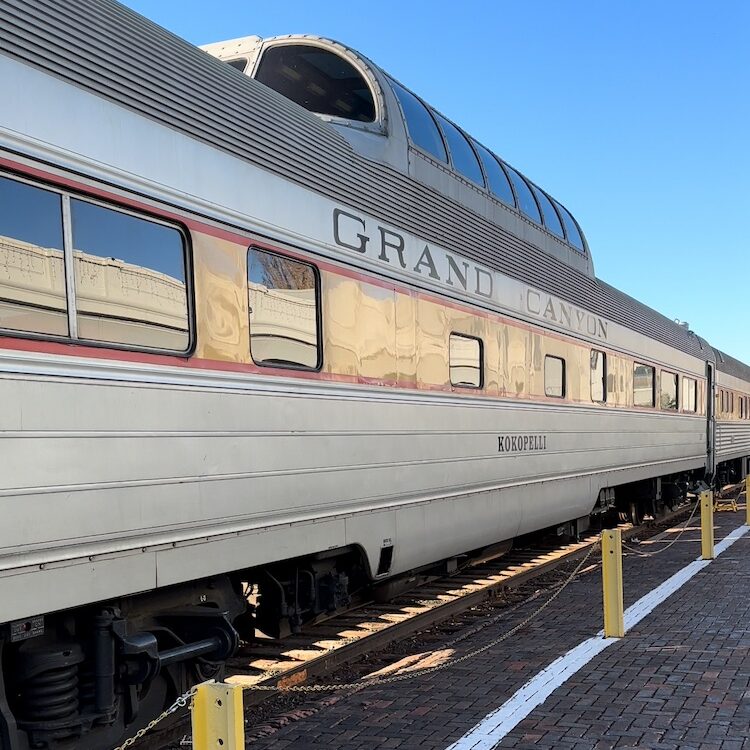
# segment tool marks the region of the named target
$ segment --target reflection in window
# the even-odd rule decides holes
[[[68,336],[68,328],[63,240],[63,224],[60,194],[45,190],[0,176],[0,327],[16,331]]]
[[[563,398],[565,395],[565,361],[561,358],[549,355],[545,355],[544,378],[545,396]]]
[[[483,175],[476,156],[466,137],[451,123],[439,114],[435,112],[435,116],[439,123],[448,145],[454,169],[471,181],[484,187]]]
[[[505,167],[509,175],[513,185],[518,202],[518,206],[525,215],[541,225],[541,218],[537,204],[531,191],[528,185],[520,174],[506,164]]]
[[[367,82],[352,64],[337,54],[311,45],[290,44],[273,46],[264,52],[255,77],[259,81],[308,110],[315,113],[340,117],[356,121],[371,122],[375,121],[375,107],[373,95]]]
[[[561,205],[557,202],[554,203],[557,208],[564,225],[568,242],[581,252],[584,252],[584,244],[579,230],[575,221],[569,212]]]
[[[189,348],[189,334],[185,258],[183,236],[177,229],[125,213],[77,199],[71,199],[71,209],[78,331],[80,337],[96,341],[183,351]]]
[[[449,358],[450,380],[452,385],[461,387],[480,388],[483,380],[482,365],[482,348],[480,339],[451,333],[449,339]]]
[[[512,190],[507,175],[494,156],[485,147],[473,140],[473,144],[481,160],[488,183],[488,186],[493,195],[508,205],[515,206],[515,202]]]
[[[314,266],[287,257],[256,249],[251,247],[248,252],[248,282],[250,325],[250,346],[252,359],[258,365],[299,368],[316,369],[320,366],[320,350],[318,334],[318,287]]]
[[[667,410],[676,410],[678,406],[678,375],[673,373],[662,371],[660,382],[660,408]]]
[[[531,185],[540,207],[541,207],[544,220],[544,224],[547,229],[554,234],[562,238],[564,237],[561,223],[556,211],[549,199],[544,193],[535,186]]]
[[[651,366],[635,363],[634,368],[633,385],[634,405],[642,407],[655,407],[655,369]]]
[[[697,381],[691,378],[683,377],[682,380],[682,410],[688,412],[697,412]]]
[[[447,156],[442,138],[434,120],[425,106],[411,93],[394,81],[390,80],[392,88],[398,99],[403,111],[408,130],[409,136],[414,144],[433,156],[440,161],[447,162]]]
[[[591,397],[592,401],[599,402],[606,402],[606,380],[607,376],[606,367],[606,353],[596,350],[591,350],[590,355],[590,369]]]

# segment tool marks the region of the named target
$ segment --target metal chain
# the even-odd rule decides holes
[[[690,515],[684,523],[682,528],[676,537],[663,547],[655,551],[649,552],[643,552],[630,546],[623,542],[621,547],[641,557],[651,557],[667,550],[678,541],[687,529],[700,504],[700,496],[696,502]]]
[[[178,710],[187,706],[189,701],[197,692],[198,686],[196,685],[175,700],[172,705],[165,710],[158,716],[121,744],[113,749],[116,750],[125,750],[133,745],[145,735],[156,727],[160,723]]]
[[[514,635],[526,626],[553,603],[580,572],[592,554],[599,546],[599,542],[595,542],[573,571],[545,602],[522,621],[505,633],[486,644],[460,657],[448,660],[436,666],[413,670],[388,677],[378,678],[366,678],[354,683],[319,685],[300,685],[281,687],[277,685],[243,685],[243,690],[265,692],[288,692],[311,693],[351,690],[359,690],[366,687],[390,684],[428,675],[459,664],[487,651]]]

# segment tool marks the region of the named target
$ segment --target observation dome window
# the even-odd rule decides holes
[[[541,217],[538,206],[532,193],[528,185],[521,175],[508,165],[504,164],[505,168],[508,173],[512,183],[517,199],[518,206],[523,214],[534,221],[540,224],[542,223]]]
[[[561,238],[564,238],[563,228],[559,217],[554,207],[547,196],[535,186],[531,185],[543,215],[545,227],[551,232]]]
[[[454,170],[469,180],[484,188],[484,179],[479,162],[468,140],[458,128],[438,113],[434,113],[442,131],[449,149]]]
[[[448,163],[447,155],[444,143],[437,126],[430,112],[417,97],[394,81],[389,81],[403,111],[409,135],[414,144],[440,161]]]
[[[555,204],[565,227],[568,242],[583,254],[585,251],[583,240],[577,225],[571,214],[559,203],[555,200]]]
[[[503,168],[490,151],[476,141],[472,141],[475,150],[479,156],[487,178],[488,186],[493,195],[501,201],[512,207],[515,207],[515,201],[511,186],[507,176]]]
[[[336,53],[308,44],[280,44],[269,48],[264,51],[254,78],[288,98],[311,112],[363,122],[375,122],[376,110],[373,94],[365,79],[353,65]]]

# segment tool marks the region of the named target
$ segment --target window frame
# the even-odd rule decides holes
[[[633,363],[633,385],[632,389],[633,395],[633,408],[645,409],[648,408],[655,409],[657,404],[656,399],[656,367],[643,362],[635,361]],[[652,372],[651,386],[651,395],[652,393],[651,403],[649,406],[637,404],[635,402],[635,370],[638,366],[648,368]]]
[[[544,394],[546,398],[565,399],[567,396],[567,364],[565,358],[557,356],[558,355],[545,354],[544,367]],[[562,391],[561,395],[552,394],[548,393],[547,374],[547,360],[558,360],[562,365]]]
[[[322,291],[320,271],[315,263],[275,249],[269,249],[252,242],[246,249],[245,258],[246,262],[245,281],[246,287],[249,282],[249,273],[250,269],[249,254],[253,250],[289,260],[299,264],[308,266],[312,269],[315,286],[316,340],[317,359],[315,368],[299,364],[282,364],[274,363],[268,364],[255,361],[252,352],[252,327],[250,319],[249,296],[248,297],[248,351],[251,364],[257,367],[308,372],[321,372],[324,362],[322,316]]]
[[[590,398],[593,403],[607,403],[607,352],[593,348],[590,351]],[[603,399],[594,399],[593,394],[593,386],[594,384],[593,375],[595,371],[591,365],[591,355],[595,352],[602,356],[602,389]]]
[[[480,390],[484,388],[485,384],[484,349],[483,339],[479,337],[457,331],[450,331],[448,339],[448,375],[451,388],[455,388],[471,390]],[[451,366],[451,340],[454,336],[458,338],[475,341],[479,343],[479,385],[470,385],[462,383],[454,383],[450,374]]]
[[[681,387],[681,396],[680,411],[684,413],[695,414],[698,412],[698,399],[697,378],[682,375],[680,379]],[[692,383],[693,399],[694,405],[693,409],[688,408],[685,403],[685,397],[684,399],[686,385]]]
[[[659,409],[664,411],[679,412],[681,404],[679,374],[672,371],[661,369],[659,376]],[[675,389],[675,407],[666,407],[662,405],[663,385],[663,379],[665,375],[674,377]]]
[[[34,187],[60,194],[62,209],[63,251],[68,327],[68,335],[61,335],[21,331],[0,327],[0,337],[67,343],[93,348],[152,353],[181,358],[190,358],[195,352],[197,343],[193,249],[190,233],[182,222],[165,219],[157,213],[131,208],[112,200],[91,194],[82,189],[70,188],[46,180],[33,178],[21,172],[10,169],[0,169],[0,176]],[[184,350],[169,349],[144,345],[100,341],[79,336],[77,320],[77,295],[76,291],[72,220],[70,202],[73,198],[148,222],[161,225],[179,232],[182,244],[185,278],[188,344]]]

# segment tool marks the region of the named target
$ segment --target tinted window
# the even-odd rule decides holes
[[[683,377],[682,382],[682,410],[688,412],[697,412],[697,383],[694,379]]]
[[[561,223],[556,211],[551,202],[544,193],[534,186],[532,186],[536,197],[542,211],[545,227],[551,232],[562,238],[564,237]]]
[[[544,380],[546,396],[563,398],[565,395],[565,361],[557,357],[546,355],[545,359]]]
[[[410,138],[414,144],[441,161],[447,162],[447,157],[444,145],[436,124],[428,110],[415,96],[392,80],[391,85],[403,110]]]
[[[529,187],[523,178],[514,170],[506,164],[505,167],[511,179],[515,192],[520,210],[527,216],[538,223],[541,223],[541,218],[537,204]]]
[[[314,266],[287,257],[251,248],[248,252],[248,282],[251,356],[256,364],[269,366],[317,369],[321,361],[318,331],[318,287]]]
[[[188,313],[184,241],[178,229],[77,199],[71,199],[71,209],[78,331],[80,337],[91,340],[182,351],[189,347]]]
[[[375,106],[372,93],[366,81],[354,66],[337,54],[309,45],[275,45],[264,52],[255,77],[259,81],[312,112],[340,117],[358,121],[372,122],[375,118]]]
[[[660,383],[660,408],[670,410],[676,410],[678,406],[678,377],[676,374],[662,371]]]
[[[554,202],[562,219],[565,229],[568,242],[581,252],[584,252],[584,244],[576,223],[568,211],[558,203]]]
[[[655,406],[655,398],[654,377],[655,371],[653,367],[640,364],[634,364],[633,390],[634,394],[634,406],[651,407]]]
[[[28,185],[8,178],[0,177],[0,327],[17,331],[68,336],[68,327],[63,239],[62,199],[60,194]]]
[[[475,153],[465,136],[455,126],[440,115],[435,112],[435,116],[439,123],[449,148],[454,169],[471,181],[481,186],[485,185],[481,169]]]
[[[495,157],[485,148],[474,141],[473,144],[481,160],[488,183],[488,187],[495,196],[505,203],[511,206],[515,206],[515,202],[512,190],[507,176]]]
[[[591,350],[590,355],[591,401],[602,402],[606,401],[606,353],[596,350]]]
[[[482,365],[482,349],[480,340],[475,338],[451,333],[449,343],[449,358],[450,380],[453,386],[480,388],[483,380]]]
[[[236,59],[227,61],[227,64],[233,67],[242,72],[244,72],[247,65],[247,61],[244,57],[239,59]]]

